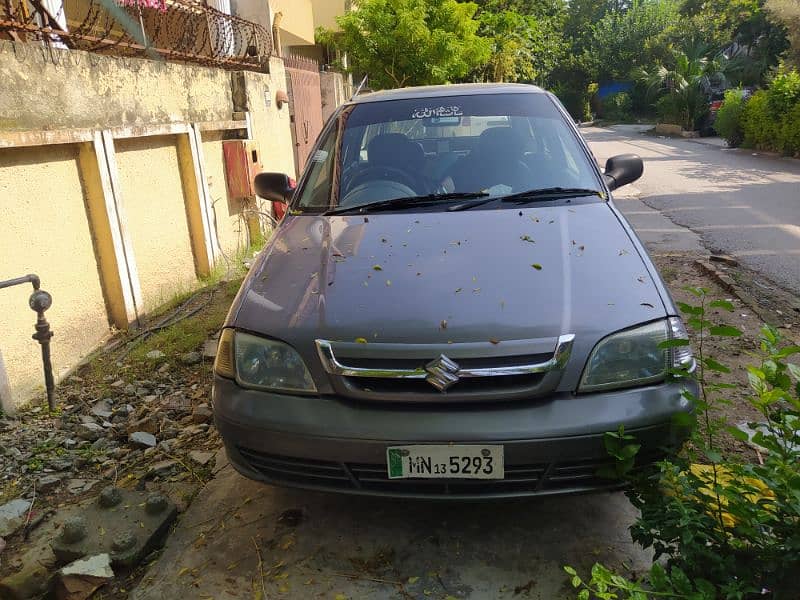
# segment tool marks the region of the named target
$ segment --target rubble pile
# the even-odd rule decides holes
[[[41,405],[23,409],[15,417],[0,416],[0,581],[19,576],[27,567],[23,556],[31,538],[43,524],[61,528],[63,524],[58,518],[65,510],[93,500],[109,485],[142,493],[164,490],[181,511],[185,507],[191,495],[210,478],[219,444],[210,403],[212,343],[208,352],[189,352],[172,358],[161,353],[156,357],[147,356],[152,368],[137,368],[123,361],[115,363],[120,369],[113,376],[86,372],[67,378],[57,389],[58,411],[52,415]],[[80,585],[73,583],[76,576],[72,575],[58,595],[71,598],[79,598],[78,588],[94,589],[95,580],[83,578]],[[136,376],[147,372],[147,380]],[[64,566],[64,560],[52,567]]]

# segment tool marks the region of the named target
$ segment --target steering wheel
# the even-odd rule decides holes
[[[341,200],[339,206],[355,208],[368,203],[396,198],[416,196],[416,192],[409,187],[395,181],[389,180],[376,180],[363,183],[351,189]]]
[[[349,191],[354,189],[366,180],[374,179],[377,180],[394,181],[415,190],[417,186],[417,182],[407,173],[403,170],[399,168],[388,166],[368,166],[362,170],[358,171],[350,177],[348,181],[343,182],[343,188]]]

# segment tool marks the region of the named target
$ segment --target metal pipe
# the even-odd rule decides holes
[[[37,320],[35,326],[36,331],[31,337],[41,345],[41,350],[48,404],[50,411],[55,410],[55,396],[54,391],[55,387],[50,354],[50,341],[54,334],[50,329],[50,326],[44,315],[45,311],[49,309],[52,304],[52,296],[47,292],[40,289],[40,278],[34,274],[29,274],[24,276],[0,282],[0,289],[30,283],[35,288],[29,299],[29,307],[37,313]]]
[[[34,290],[38,290],[40,286],[40,280],[38,276],[34,274],[29,274],[24,276],[4,281],[0,281],[0,289],[14,286],[27,283],[32,283]]]

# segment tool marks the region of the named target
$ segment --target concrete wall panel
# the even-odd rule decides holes
[[[230,120],[232,115],[229,72],[220,69],[143,59],[115,57],[0,40],[0,130],[20,130],[109,127],[192,121]]]
[[[126,222],[132,242],[145,306],[142,312],[146,312],[171,299],[175,294],[192,288],[197,282],[178,162],[175,136],[159,136],[114,141]]]
[[[77,147],[72,145],[0,150],[0,279],[7,279],[34,272],[41,277],[42,288],[53,295],[53,306],[46,314],[55,334],[52,343],[52,358],[55,375],[63,373],[81,357],[93,350],[108,332],[109,328],[85,206],[77,163]],[[36,314],[28,308],[28,297],[33,289],[29,285],[0,290],[0,343],[13,398],[18,402],[44,386],[41,368],[39,344],[31,339]]]
[[[287,92],[285,68],[282,59],[272,58],[270,62],[270,74],[243,72],[247,98],[247,110],[250,111],[253,131],[252,135],[260,147],[262,164],[266,170],[286,173],[295,178],[294,153],[290,125],[289,107],[285,104],[281,109],[277,109],[276,94],[279,90]]]

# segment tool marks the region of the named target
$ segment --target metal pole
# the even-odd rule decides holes
[[[40,289],[40,278],[34,274],[29,274],[24,276],[0,282],[0,289],[27,283],[31,283],[34,289],[29,299],[29,307],[37,313],[37,320],[35,326],[36,331],[31,338],[38,341],[41,346],[42,359],[49,410],[55,410],[54,380],[53,376],[50,352],[50,341],[54,334],[50,329],[50,326],[44,315],[45,311],[49,309],[52,304],[52,296],[47,292]]]
[[[49,411],[55,410],[54,381],[50,353],[50,340],[53,336],[50,326],[43,313],[52,305],[52,298],[50,294],[42,290],[35,290],[29,300],[29,304],[32,309],[37,312],[37,321],[35,327],[36,333],[31,337],[40,343]]]

